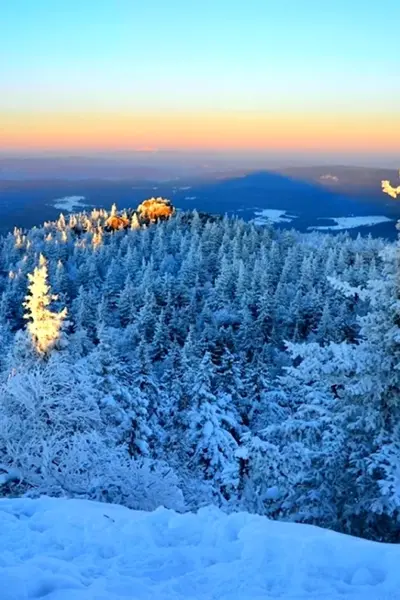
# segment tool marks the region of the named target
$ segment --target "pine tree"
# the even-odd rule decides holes
[[[118,344],[116,340],[118,330],[101,326],[99,333],[99,343],[96,349],[91,355],[89,361],[91,372],[97,380],[100,394],[100,404],[102,416],[110,437],[115,442],[124,444],[130,456],[148,455],[148,438],[150,430],[147,424],[148,418],[148,398],[141,388],[135,382],[135,365],[128,366],[123,356],[123,351],[119,352]]]
[[[191,461],[195,463],[206,479],[212,479],[215,483],[217,492],[221,492],[225,495],[229,493],[229,488],[235,485],[236,477],[232,475],[232,468],[235,463],[235,452],[238,445],[231,432],[236,429],[238,425],[224,397],[216,396],[213,389],[214,385],[215,373],[210,354],[206,352],[194,376],[194,380],[191,389],[190,409],[187,416],[187,424],[188,428],[187,439]]]
[[[33,274],[28,274],[29,284],[28,288],[29,292],[25,299],[24,306],[26,311],[25,318],[29,321],[27,327],[34,346],[39,355],[45,355],[51,351],[60,341],[64,322],[67,315],[67,309],[65,308],[59,313],[52,312],[50,309],[51,302],[57,300],[57,296],[52,295],[48,281],[48,271],[47,262],[43,255],[40,256],[39,266],[35,268]]]
[[[360,330],[356,343],[331,343],[324,347],[313,344],[290,347],[292,355],[302,358],[299,366],[289,371],[284,383],[297,402],[290,425],[289,439],[299,441],[304,445],[304,454],[310,457],[310,466],[296,486],[296,494],[291,496],[293,503],[298,506],[303,519],[321,523],[360,535],[372,536],[378,539],[398,540],[400,516],[400,470],[398,464],[400,449],[400,380],[398,366],[400,362],[400,255],[398,246],[387,249],[383,277],[369,282],[365,289],[353,289],[346,283],[335,283],[347,296],[358,295],[370,305],[368,313],[359,319]],[[284,430],[289,431],[285,423],[281,429],[281,437]]]

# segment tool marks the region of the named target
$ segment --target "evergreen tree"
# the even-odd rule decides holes
[[[206,352],[195,375],[191,389],[190,407],[187,417],[187,425],[188,429],[187,438],[191,460],[204,475],[205,479],[212,479],[217,487],[216,491],[227,495],[235,480],[231,473],[235,458],[234,454],[237,447],[237,443],[231,433],[238,425],[226,402],[226,397],[216,396],[213,389],[215,373],[211,360],[210,354]]]
[[[35,348],[40,355],[45,355],[60,342],[63,324],[67,314],[67,309],[65,308],[59,313],[52,312],[49,307],[52,301],[57,300],[56,296],[52,295],[47,280],[47,261],[41,254],[38,268],[37,266],[33,273],[28,275],[29,283],[29,293],[26,297],[24,304],[26,311],[25,318],[29,321],[27,328]]]

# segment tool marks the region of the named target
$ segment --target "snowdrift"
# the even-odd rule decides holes
[[[45,497],[36,500],[24,499],[0,499],[0,600],[21,600],[43,598],[50,600],[111,600],[131,598],[137,600],[259,600],[269,598],[300,599],[305,598],[375,600],[400,598],[400,547],[370,542],[309,526],[270,521],[265,518],[244,513],[226,514],[215,508],[202,509],[196,514],[180,514],[161,508],[153,512],[132,511],[123,507],[80,500],[53,499]]]

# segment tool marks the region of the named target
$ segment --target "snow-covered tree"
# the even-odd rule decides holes
[[[0,372],[2,413],[0,417],[0,461],[11,477],[19,470],[25,483],[12,493],[24,492],[79,495],[137,506],[142,491],[147,499],[144,505],[153,508],[162,497],[149,491],[164,488],[161,479],[178,481],[190,509],[211,501],[276,517],[291,518],[369,535],[392,537],[397,521],[396,334],[394,262],[380,255],[393,250],[390,244],[370,236],[304,234],[263,227],[235,219],[179,212],[166,222],[142,227],[130,209],[121,213],[114,207],[111,212],[115,226],[110,226],[110,212],[100,209],[63,218],[28,231],[19,230],[0,238]],[[68,344],[62,344],[66,308],[69,314]],[[24,309],[30,323],[24,331]],[[48,258],[37,264],[41,252]]]
[[[213,390],[214,368],[212,364],[210,355],[206,352],[195,375],[191,391],[190,408],[187,414],[186,419],[188,429],[186,442],[192,462],[203,473],[206,479],[212,479],[215,483],[217,492],[228,493],[228,489],[234,480],[231,474],[232,466],[235,462],[234,454],[237,447],[237,443],[233,434],[238,425],[225,397],[221,395],[216,395]]]
[[[28,294],[25,299],[24,305],[25,309],[25,317],[28,321],[27,328],[35,348],[40,355],[45,355],[55,347],[60,341],[64,322],[67,315],[67,307],[60,312],[53,312],[50,308],[52,301],[57,300],[57,296],[51,294],[51,290],[48,281],[48,272],[47,261],[42,254],[39,261],[39,266],[35,267],[33,274],[28,274],[29,283],[28,290]]]

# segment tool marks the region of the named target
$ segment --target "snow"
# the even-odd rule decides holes
[[[280,494],[280,492],[278,486],[272,486],[266,490],[266,494],[265,492],[264,497],[265,501],[267,499],[275,500],[279,498]]]
[[[310,230],[341,230],[366,226],[371,226],[386,222],[392,221],[393,220],[385,216],[352,216],[350,217],[327,217],[326,220],[330,220],[334,221],[337,225],[323,226],[313,226],[307,228]]]
[[[271,521],[263,517],[242,513],[226,514],[211,506],[194,513],[179,514],[163,508],[150,512],[132,511],[123,507],[81,500],[57,499],[44,497],[37,499],[0,499],[1,550],[0,561],[1,600],[26,600],[41,598],[48,600],[113,600],[122,599],[151,600],[257,600],[272,598],[333,600],[337,599],[380,600],[399,597],[400,581],[400,546],[374,543],[310,526]]]
[[[339,178],[337,176],[329,174],[324,174],[326,175],[321,175],[319,179],[322,181],[328,181],[335,182],[335,183],[339,182]]]
[[[4,465],[0,465],[0,486],[6,485],[10,482],[20,479],[21,480],[22,479],[22,475],[21,474],[17,469],[13,469],[5,466]]]
[[[286,210],[270,209],[263,209],[259,211],[255,211],[256,218],[252,221],[257,225],[264,225],[274,223],[288,223],[297,217],[293,215],[288,214]]]
[[[175,193],[178,191],[187,191],[193,188],[191,187],[193,186],[189,186],[185,185],[187,186],[174,186],[172,191]]]
[[[85,196],[66,196],[66,197],[55,199],[53,202],[55,208],[65,211],[69,212],[73,212],[87,206],[83,201],[85,200]]]

